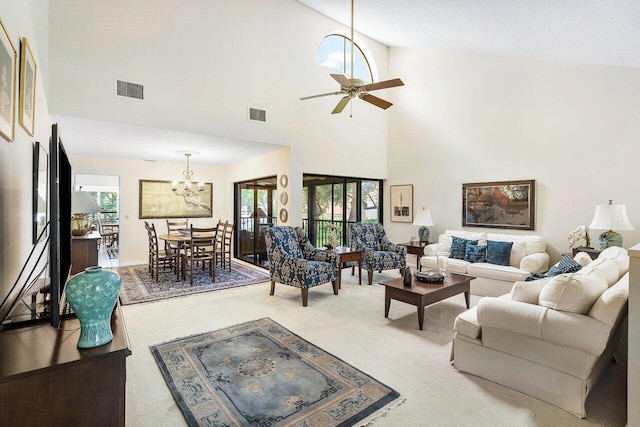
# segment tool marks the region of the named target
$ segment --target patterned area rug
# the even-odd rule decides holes
[[[227,269],[217,268],[215,282],[211,282],[211,277],[207,270],[195,270],[193,287],[190,285],[188,273],[186,281],[177,280],[174,272],[169,270],[159,272],[159,282],[154,281],[149,272],[147,264],[122,267],[115,269],[121,275],[122,285],[120,296],[121,305],[125,305],[146,302],[194,294],[262,283],[269,280],[269,272],[247,267],[232,261],[231,266],[231,272]]]
[[[400,402],[399,393],[350,365],[294,334],[269,318],[264,318],[211,332],[178,339],[151,347],[152,352],[175,399],[190,426],[293,426],[306,427],[350,426],[368,417],[388,405]]]

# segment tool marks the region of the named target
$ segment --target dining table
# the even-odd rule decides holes
[[[179,261],[179,269],[182,273],[182,277],[184,280],[185,273],[183,255],[184,255],[183,251],[185,243],[189,242],[191,239],[191,228],[185,228],[183,229],[179,229],[176,231],[165,234],[159,235],[158,234],[157,238],[167,242],[174,243],[177,247],[179,254],[180,252]],[[211,233],[200,233],[200,236],[204,237],[208,237],[215,238],[216,234],[215,231]]]

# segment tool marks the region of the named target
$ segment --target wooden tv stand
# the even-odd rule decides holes
[[[0,411],[0,426],[16,426],[20,425],[41,426],[83,425],[90,426],[125,426],[125,399],[126,357],[132,354],[119,304],[112,315],[111,325],[114,337],[112,342],[93,349],[78,349],[76,345],[80,334],[80,323],[76,317],[63,318],[60,329],[56,330],[46,322],[28,324],[24,326],[4,327],[0,330],[0,401],[6,410]]]

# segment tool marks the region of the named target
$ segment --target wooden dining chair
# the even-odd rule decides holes
[[[169,268],[175,270],[177,280],[179,277],[179,272],[178,268],[179,258],[179,254],[173,251],[166,251],[159,248],[157,235],[155,225],[146,221],[145,222],[145,227],[148,233],[149,245],[149,272],[157,283],[159,280],[159,271],[161,267],[165,269]]]
[[[234,223],[227,222],[224,231],[220,244],[218,251],[219,257],[219,262],[224,270],[226,267],[228,261],[228,270],[231,271],[231,250],[232,238],[234,227]]]
[[[184,253],[182,256],[182,269],[184,278],[188,268],[190,279],[190,284],[193,285],[193,281],[194,271],[200,262],[203,269],[208,265],[213,283],[215,280],[216,258],[216,232],[217,228],[213,227],[209,228],[196,228],[191,225],[190,232],[190,240],[186,243]]]
[[[218,255],[220,255],[224,242],[225,230],[227,226],[228,221],[219,220],[216,227],[216,251]],[[221,257],[217,256],[217,262],[221,264]]]
[[[99,232],[101,236],[102,243],[109,247],[113,246],[114,243],[118,241],[118,226],[111,224],[103,224],[99,214],[97,219],[98,223]]]
[[[180,229],[185,229],[189,227],[188,219],[180,220],[172,220],[166,219],[167,227],[167,233],[171,235],[176,235],[180,234]],[[175,252],[179,251],[181,245],[175,242],[165,241],[165,250],[170,250]]]

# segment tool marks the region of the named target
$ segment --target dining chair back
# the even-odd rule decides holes
[[[110,247],[114,245],[118,240],[118,226],[114,224],[104,224],[101,219],[99,215],[97,219],[98,223],[99,232],[101,236],[102,243]]]
[[[227,262],[229,271],[231,271],[231,248],[234,225],[233,223],[227,222],[221,239],[219,239],[219,245],[218,252],[220,257],[219,261],[223,269],[227,267]]]
[[[183,277],[185,277],[185,270],[188,269],[190,277],[190,284],[193,285],[194,270],[201,262],[203,270],[208,263],[212,281],[215,282],[216,246],[216,233],[217,229],[215,227],[207,228],[197,228],[191,225],[190,232],[190,238],[185,247],[185,251],[182,264],[183,272]]]
[[[180,235],[180,229],[185,229],[189,227],[188,219],[180,220],[172,220],[166,219],[167,227],[167,233],[171,235]],[[165,241],[165,250],[171,250],[177,252],[179,249],[180,245],[175,242]]]
[[[179,256],[176,252],[161,250],[158,244],[158,239],[154,223],[145,222],[145,227],[147,231],[149,243],[149,271],[154,280],[157,282],[159,281],[159,271],[161,267],[165,269],[170,268],[174,270],[176,274],[176,279],[179,278],[178,264]]]

